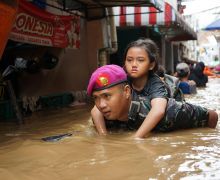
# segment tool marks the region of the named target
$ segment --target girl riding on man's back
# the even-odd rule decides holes
[[[145,106],[150,108],[148,109],[146,108],[146,117],[139,122],[135,122],[136,121],[140,121],[140,118],[134,119],[134,124],[134,129],[138,129],[137,130],[134,137],[142,138],[146,136],[150,131],[155,130],[166,132],[181,128],[204,127],[204,126],[215,127],[218,119],[217,113],[214,112],[202,107],[183,102],[177,102],[172,98],[168,97],[168,92],[165,85],[161,80],[155,73],[158,67],[159,51],[156,45],[152,40],[148,39],[139,39],[139,40],[131,42],[127,47],[125,51],[124,62],[124,68],[127,73],[130,85],[133,89],[132,94],[137,99],[144,99]],[[91,113],[94,123],[97,129],[100,134],[106,134],[107,132],[105,124],[105,120],[103,116],[95,106],[92,110]],[[209,121],[210,118],[214,118],[216,121]],[[211,125],[210,122],[215,122]],[[135,126],[136,123],[139,126]]]

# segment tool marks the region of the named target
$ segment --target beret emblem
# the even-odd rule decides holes
[[[109,79],[107,75],[103,74],[99,76],[97,80],[97,83],[99,87],[103,87],[109,85]]]

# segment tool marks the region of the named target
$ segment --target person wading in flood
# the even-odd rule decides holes
[[[208,127],[215,128],[218,120],[218,116],[216,112],[202,107],[183,102],[178,102],[172,98],[168,98],[166,89],[163,82],[160,79],[155,73],[157,65],[158,54],[156,45],[150,40],[140,39],[129,44],[125,54],[125,64],[126,74],[121,67],[114,65],[107,65],[97,69],[92,75],[87,90],[88,95],[94,96],[95,106],[91,112],[94,124],[100,134],[106,134],[109,127],[124,128],[133,130],[137,130],[134,136],[138,138],[144,138],[151,130],[166,132],[178,129],[181,129],[197,127]],[[127,81],[127,75],[131,78],[130,86]]]
[[[189,66],[187,65],[189,64],[183,63],[179,63],[178,65],[177,63],[176,70],[176,74],[180,81],[179,86],[179,87],[183,93],[184,94],[196,94],[197,92],[196,84],[195,81],[191,80],[189,80],[190,70]]]

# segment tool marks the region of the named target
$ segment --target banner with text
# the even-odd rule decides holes
[[[18,11],[14,25],[10,34],[10,39],[15,41],[38,45],[55,47],[66,48],[71,48],[80,49],[80,17],[73,15],[67,16],[63,16],[52,14],[41,9],[35,6],[31,3],[24,0],[19,0],[19,7]]]

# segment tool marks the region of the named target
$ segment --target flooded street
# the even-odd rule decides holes
[[[214,180],[220,179],[220,125],[218,124],[216,129],[203,128],[177,131],[170,133],[156,133],[143,140],[135,140],[131,138],[133,132],[114,133],[104,137],[98,136],[92,125],[89,112],[90,108],[86,107],[81,109],[67,108],[44,112],[39,112],[26,119],[26,124],[20,127],[10,123],[1,123],[0,128],[0,179],[7,180],[94,180],[102,179],[107,180],[113,180],[164,179],[203,179]],[[187,97],[187,101],[210,108],[216,109],[220,116],[220,99],[219,95],[220,89],[220,78],[218,79],[210,79],[207,88],[198,90],[198,94],[191,97]],[[70,133],[73,135],[56,142],[45,142],[40,138],[63,133]]]

